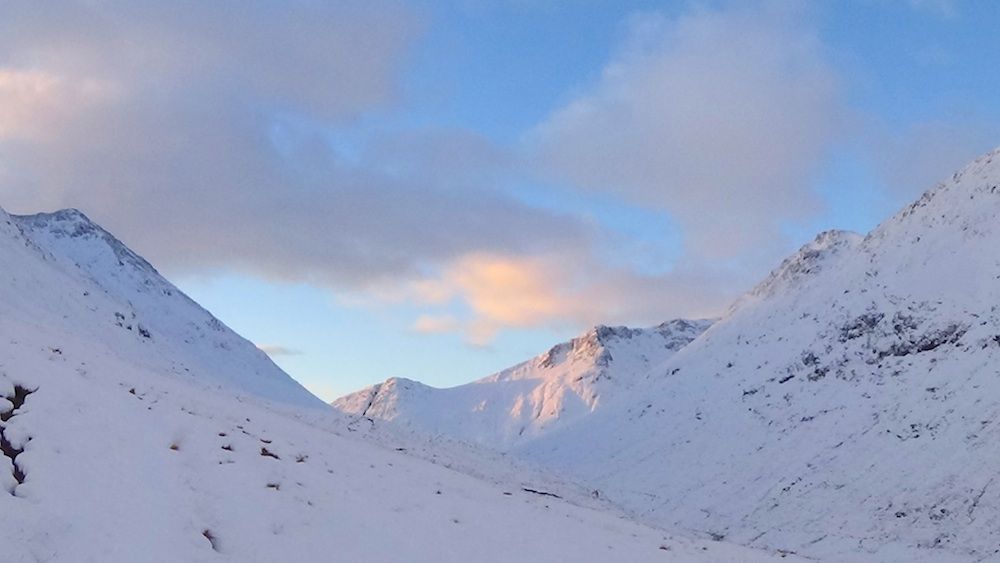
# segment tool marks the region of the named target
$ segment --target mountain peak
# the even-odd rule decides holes
[[[73,233],[77,236],[104,230],[94,222],[83,212],[75,208],[67,208],[51,212],[46,212],[27,215],[17,215],[13,216],[20,222],[35,225],[44,225],[50,228],[58,228],[68,234]]]
[[[586,362],[598,368],[607,367],[612,361],[616,347],[638,343],[631,341],[646,340],[656,341],[652,346],[674,351],[687,344],[707,329],[715,321],[703,319],[696,320],[674,319],[649,328],[633,328],[625,326],[596,325],[580,336],[554,346],[534,360],[535,364],[544,369],[550,369],[565,362]]]
[[[542,434],[578,421],[639,383],[651,367],[664,361],[707,329],[714,321],[677,319],[649,328],[597,325],[576,338],[557,345],[535,358],[466,385],[445,389],[435,389],[410,380],[394,378],[334,401],[333,406],[344,413],[392,423],[396,428],[406,428],[431,435],[459,428],[459,438],[478,443],[498,443],[503,448],[526,442]]]
[[[54,212],[20,216],[0,213],[0,252],[10,271],[17,273],[6,290],[7,303],[21,302],[29,295],[32,306],[40,309],[30,316],[45,319],[48,314],[57,314],[52,326],[68,326],[69,332],[86,326],[87,338],[101,337],[116,353],[133,352],[151,364],[154,356],[165,374],[214,386],[221,385],[265,400],[314,406],[323,404],[283,372],[252,344],[235,333],[164,278],[144,259],[77,209],[66,209]]]
[[[124,243],[92,220],[80,210],[73,208],[68,208],[53,212],[12,216],[22,230],[30,234],[32,239],[45,242],[47,247],[52,248],[58,247],[82,267],[97,263],[100,268],[87,268],[91,270],[98,269],[106,271],[108,266],[114,266],[113,261],[117,261],[119,267],[129,266],[146,275],[159,279],[159,274],[150,263],[127,247]],[[110,264],[101,257],[110,251],[113,260]],[[92,241],[99,244],[81,245],[79,241]]]
[[[40,213],[35,216],[51,218],[62,221],[71,221],[90,224],[95,224],[89,217],[80,210],[76,208],[65,208],[49,213]]]

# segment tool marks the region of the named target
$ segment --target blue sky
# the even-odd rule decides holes
[[[14,213],[78,206],[160,266],[179,286],[239,332],[270,351],[280,365],[326,400],[394,375],[442,386],[462,383],[525,359],[597,322],[650,324],[673,317],[716,314],[789,252],[825,228],[866,231],[956,167],[1000,143],[1000,72],[993,59],[1000,50],[1000,11],[989,2],[934,0],[851,0],[840,2],[399,1],[384,2],[245,3],[57,2],[48,10],[20,2],[0,2],[0,109],[0,204]]]

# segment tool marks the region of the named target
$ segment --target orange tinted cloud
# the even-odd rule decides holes
[[[462,304],[469,312],[460,319],[450,314],[426,314],[418,318],[412,329],[423,333],[462,332],[470,344],[481,346],[490,344],[501,330],[511,328],[549,327],[571,327],[577,329],[598,323],[654,324],[678,317],[703,318],[718,315],[722,305],[737,294],[731,284],[721,283],[716,272],[675,271],[660,275],[641,275],[629,270],[606,265],[583,254],[532,256],[475,253],[464,256],[450,264],[438,277],[414,285],[413,297],[418,304],[432,308]]]
[[[439,277],[414,283],[412,287],[415,300],[422,305],[437,306],[458,302],[470,309],[468,319],[458,319],[451,315],[424,315],[418,318],[413,327],[415,331],[423,333],[463,332],[470,344],[485,345],[491,342],[499,329],[531,327],[580,316],[575,301],[569,294],[566,274],[558,267],[538,257],[481,253],[472,253],[459,258],[447,266]]]
[[[563,295],[561,290],[565,285],[565,274],[535,258],[475,254],[461,259],[449,269],[445,276],[446,282],[458,290],[477,315],[505,326],[533,326],[546,319],[569,314],[573,308],[572,300]]]
[[[450,315],[433,316],[435,315],[421,315],[413,324],[412,329],[416,332],[424,334],[437,334],[458,331],[461,327],[461,321]]]

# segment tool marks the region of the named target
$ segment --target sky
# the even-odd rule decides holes
[[[653,325],[672,318],[714,317],[798,247],[828,228],[866,232],[976,155],[1000,145],[999,8],[986,0],[702,1],[439,0],[302,1],[0,0],[0,206],[15,214],[77,207],[158,266],[161,272],[325,400],[391,377],[406,377],[442,387],[468,382],[530,357],[597,324]]]

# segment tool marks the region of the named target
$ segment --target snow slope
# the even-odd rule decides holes
[[[13,278],[0,291],[4,292],[4,304],[8,305],[44,288],[47,295],[49,312],[77,318],[81,328],[85,325],[95,339],[120,349],[123,356],[142,358],[143,363],[179,377],[194,379],[280,402],[311,407],[321,406],[321,402],[276,366],[254,345],[233,332],[162,277],[151,265],[77,210],[65,210],[54,213],[10,218],[25,243],[30,245],[62,275],[54,277],[45,273],[32,280],[13,268],[6,268]]]
[[[483,481],[394,451],[338,435],[339,420],[252,347],[177,291],[119,242],[75,211],[19,219],[0,211],[0,533],[0,560],[5,562],[348,561],[752,561],[779,557],[726,544],[673,537],[610,513],[585,508],[508,483]]]
[[[559,344],[531,360],[469,384],[447,389],[435,389],[411,380],[394,378],[337,400],[332,405],[342,412],[375,420],[392,421],[394,426],[432,435],[439,434],[504,450],[576,422],[631,390],[638,374],[665,360],[708,328],[712,321],[675,320],[647,329],[599,326],[568,342]]]
[[[758,547],[783,546],[805,555],[839,561],[1000,561],[1000,487],[996,467],[1000,449],[1000,149],[978,159],[863,237],[843,232],[826,232],[787,260],[699,338],[645,374],[638,374],[629,399],[616,401],[573,424],[515,446],[512,453],[598,489],[648,523],[707,531],[735,542]]]

